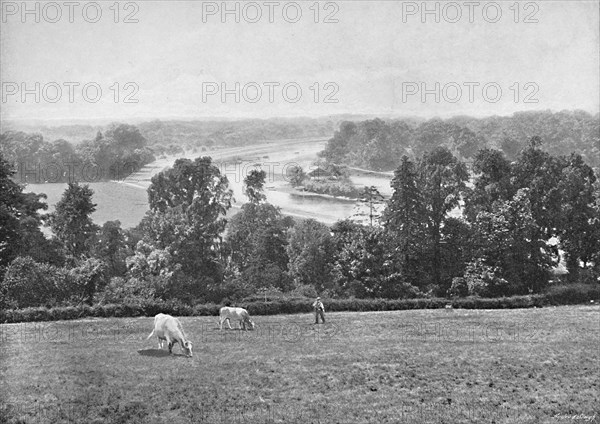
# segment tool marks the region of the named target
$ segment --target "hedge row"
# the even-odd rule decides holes
[[[484,298],[472,297],[452,299],[437,298],[421,299],[324,299],[327,312],[344,311],[383,311],[421,309],[439,309],[451,304],[453,308],[466,309],[506,309],[540,307],[551,305],[579,304],[600,300],[600,284],[586,285],[575,285],[554,287],[546,293],[528,296],[519,296],[496,298]],[[191,306],[176,302],[149,302],[135,305],[116,304],[88,306],[47,308],[43,307],[0,311],[0,323],[7,323],[42,321],[69,320],[87,317],[124,317],[153,316],[161,312],[177,316],[217,316],[221,305],[211,304]],[[268,302],[253,301],[236,305],[246,308],[251,315],[265,315],[307,313],[312,311],[312,299],[282,299]]]

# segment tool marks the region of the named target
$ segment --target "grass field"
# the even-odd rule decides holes
[[[1,403],[1,422],[170,423],[208,422],[213,423],[439,423],[494,422],[569,423],[600,422],[599,342],[600,310],[596,305],[519,310],[430,310],[326,314],[328,322],[314,327],[311,314],[255,317],[258,328],[253,332],[217,329],[217,317],[181,317],[188,338],[194,342],[192,359],[182,356],[177,345],[172,356],[157,349],[157,340],[144,340],[152,330],[153,318],[105,319],[1,325],[0,341]]]

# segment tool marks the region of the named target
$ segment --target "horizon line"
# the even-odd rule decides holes
[[[30,125],[53,124],[65,125],[64,121],[76,125],[80,125],[103,122],[128,122],[132,121],[143,122],[161,121],[165,122],[174,121],[184,121],[188,122],[201,121],[263,121],[283,119],[307,119],[311,120],[328,119],[343,117],[371,118],[412,119],[450,119],[460,117],[465,117],[477,119],[484,119],[494,117],[510,117],[520,113],[533,113],[548,112],[552,113],[571,112],[584,112],[594,116],[600,115],[600,110],[593,112],[586,109],[562,109],[560,110],[547,108],[532,110],[519,110],[502,114],[479,114],[475,115],[467,113],[453,113],[426,115],[419,114],[377,113],[345,113],[310,115],[275,115],[264,117],[239,115],[233,116],[214,115],[206,116],[165,116],[109,117],[98,117],[80,118],[76,117],[42,118],[20,117],[4,119],[0,119],[0,128],[7,124],[21,124],[25,123]]]

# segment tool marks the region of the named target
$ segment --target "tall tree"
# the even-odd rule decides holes
[[[220,215],[224,215],[231,206],[232,193],[228,186],[228,180],[226,176],[221,174],[219,168],[213,164],[211,157],[199,157],[194,160],[184,159],[178,159],[173,167],[154,176],[151,181],[151,185],[148,189],[149,205],[151,210],[165,211],[166,209],[181,205],[188,207],[194,202],[199,203],[205,209],[204,213],[209,220],[216,220]]]
[[[528,147],[524,149],[512,167],[513,171],[512,182],[516,189],[529,188],[529,196],[533,217],[538,225],[541,232],[540,237],[549,238],[555,235],[555,230],[560,225],[561,207],[561,196],[559,185],[563,169],[566,165],[566,159],[552,156],[541,149],[543,142],[540,137],[536,136],[530,139]]]
[[[266,196],[264,193],[264,188],[266,176],[266,172],[263,170],[258,170],[254,169],[245,177],[244,182],[244,193],[249,199],[253,203],[258,204],[266,200]]]
[[[334,133],[334,136],[329,141],[324,151],[319,154],[331,163],[340,163],[344,162],[345,157],[348,152],[348,146],[350,139],[356,135],[357,131],[357,125],[353,122],[345,121],[340,124],[340,129]]]
[[[437,148],[430,153],[426,153],[419,162],[418,166],[419,178],[425,211],[426,225],[431,247],[431,257],[432,283],[439,287],[441,282],[441,249],[442,229],[450,211],[459,205],[460,200],[466,190],[466,181],[468,181],[468,173],[465,164],[461,162],[446,148]]]
[[[292,225],[291,219],[282,216],[279,208],[267,203],[260,204],[246,203],[242,207],[240,212],[233,216],[229,224],[226,242],[231,251],[231,260],[237,271],[248,283],[255,287],[261,287],[274,286],[282,288],[287,284],[285,276],[289,259],[286,252],[287,232]]]
[[[560,244],[566,254],[566,262],[570,277],[576,279],[578,273],[580,260],[585,267],[591,261],[594,254],[600,250],[600,217],[594,207],[595,197],[594,193],[595,189],[596,177],[591,167],[584,163],[583,158],[578,154],[572,154],[568,160],[567,166],[563,169],[558,188],[561,198],[561,220],[558,233]]]
[[[405,280],[415,284],[422,280],[420,271],[422,260],[427,250],[425,243],[427,238],[426,231],[426,209],[425,200],[421,191],[421,183],[416,164],[407,157],[403,155],[400,165],[396,171],[391,183],[393,193],[384,212],[383,220],[386,230],[393,234],[393,249],[396,255],[400,272],[404,276]]]
[[[213,165],[210,157],[202,157],[194,160],[182,159],[177,160],[174,167],[160,173],[152,178],[152,183],[148,190],[150,207],[140,226],[144,234],[144,241],[155,249],[168,252],[172,258],[173,268],[181,271],[181,281],[185,280],[191,296],[199,297],[209,285],[221,282],[223,275],[223,264],[221,258],[221,234],[224,230],[227,222],[224,216],[231,206],[232,192],[229,188],[227,177],[221,174],[217,166]]]
[[[114,221],[108,221],[103,224],[99,231],[94,244],[94,256],[106,263],[107,269],[109,276],[123,276],[126,271],[126,260],[127,250],[125,242],[125,236],[119,220]]]
[[[291,277],[296,285],[312,285],[319,292],[331,287],[332,279],[332,269],[335,250],[330,228],[312,219],[309,219],[296,224],[290,232],[287,248],[287,254],[289,258],[289,272]]]
[[[92,203],[93,191],[88,185],[80,185],[77,183],[69,183],[67,188],[63,194],[61,200],[57,203],[55,211],[50,216],[49,220],[51,229],[56,237],[64,246],[67,251],[75,257],[81,257],[89,252],[91,247],[91,243],[98,229],[92,220],[91,215],[96,209],[96,204]]]
[[[395,253],[389,249],[390,243],[387,232],[383,227],[368,227],[348,221],[342,221],[335,224],[332,229],[336,248],[333,269],[335,288],[345,294],[360,297],[403,297],[416,289],[409,284],[405,284],[406,280],[395,272],[394,261]]]
[[[479,213],[475,224],[477,229],[477,250],[475,256],[482,259],[486,265],[500,268],[502,277],[513,285],[512,294],[517,293],[524,294],[530,290],[538,292],[545,286],[548,278],[548,270],[552,260],[546,248],[546,242],[541,236],[541,232],[534,218],[529,197],[530,189],[519,189],[513,198],[507,201],[497,201],[492,211],[488,212],[483,211]]]
[[[50,253],[49,244],[40,230],[42,218],[38,211],[47,209],[47,204],[41,200],[46,198],[45,194],[23,193],[23,187],[12,180],[15,172],[11,165],[0,152],[0,267],[5,267],[17,256],[29,256],[43,260],[49,258]]]
[[[473,189],[468,192],[465,201],[465,215],[470,222],[474,222],[477,215],[480,211],[491,211],[494,202],[498,200],[507,200],[511,198],[516,190],[511,183],[512,169],[510,163],[499,150],[483,149],[476,154],[473,164],[473,172],[476,176],[474,178]]]

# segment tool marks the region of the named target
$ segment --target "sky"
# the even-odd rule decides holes
[[[134,119],[257,118],[362,114],[430,117],[509,115],[517,111],[580,109],[596,114],[600,109],[599,1],[476,2],[411,2],[391,1],[205,2],[197,1],[79,2],[73,6],[60,2],[18,2],[1,0],[0,39],[1,120],[59,120]]]

